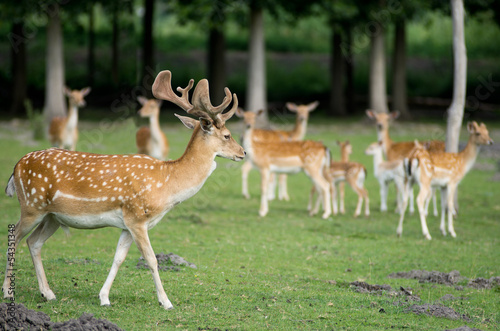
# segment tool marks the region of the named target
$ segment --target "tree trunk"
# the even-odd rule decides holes
[[[89,6],[89,29],[88,33],[90,34],[88,36],[89,38],[87,64],[88,76],[87,78],[88,82],[88,86],[94,86],[95,64],[95,33],[94,28],[95,26],[94,21],[95,23],[94,6],[92,2]]]
[[[213,104],[220,104],[225,96],[224,89],[226,85],[225,50],[225,36],[222,27],[214,27],[210,29],[209,35],[208,56],[208,79],[210,83],[210,96]]]
[[[118,14],[118,10],[116,1],[113,6],[112,21],[112,53],[111,57],[112,61],[111,73],[113,84],[118,87],[119,81],[119,37]]]
[[[346,24],[344,28],[347,44],[344,49],[345,55],[344,53],[346,76],[346,104],[347,112],[354,114],[355,112],[355,105],[354,80],[354,57],[352,51],[352,29],[350,25]]]
[[[13,81],[12,86],[12,102],[10,110],[10,114],[17,114],[24,110],[24,101],[27,97],[27,66],[26,43],[26,37],[24,34],[24,26],[23,22],[15,22],[12,26],[12,35],[17,39],[21,41],[15,45],[12,45],[11,50],[11,62],[12,64],[11,69]]]
[[[57,3],[54,3],[49,16],[48,14],[47,33],[46,71],[45,98],[44,113],[45,117],[49,122],[53,117],[60,116],[66,116],[66,105],[63,90],[64,92],[65,79],[63,51],[63,38],[59,13],[60,9]]]
[[[341,49],[342,39],[342,35],[339,29],[332,28],[332,46],[331,67],[330,71],[331,77],[330,110],[329,115],[340,115],[342,116],[346,114],[346,109],[345,105],[344,92],[343,80],[345,72],[344,69],[344,65],[345,61],[343,57]]]
[[[452,103],[448,109],[447,114],[446,150],[448,152],[457,152],[459,143],[460,131],[462,125],[464,110],[466,91],[467,59],[464,32],[464,8],[462,0],[451,0],[451,7],[453,26],[453,41],[454,63],[454,73],[453,92]]]
[[[369,108],[377,112],[388,112],[386,89],[386,67],[385,62],[386,58],[385,53],[385,29],[379,22],[373,22],[373,26],[375,29],[371,37],[369,85]]]
[[[392,110],[398,110],[403,118],[409,118],[410,115],[407,104],[407,94],[406,71],[406,31],[404,18],[395,22],[395,39],[393,61],[392,99]]]
[[[155,68],[154,58],[153,51],[154,53],[153,36],[153,22],[154,4],[154,0],[144,0],[145,10],[143,20],[143,64],[141,80],[149,74],[149,72]],[[145,87],[147,91],[148,95],[145,97],[152,98],[152,94],[151,87]]]
[[[263,127],[268,125],[267,103],[266,86],[266,74],[265,51],[265,41],[263,19],[263,9],[253,6],[251,6],[249,58],[247,85],[247,92],[246,109],[252,111],[264,110],[257,122],[258,127]]]

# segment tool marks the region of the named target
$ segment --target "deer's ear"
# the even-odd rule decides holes
[[[373,111],[371,110],[366,110],[366,114],[369,118],[374,119],[375,119],[375,115]]]
[[[478,126],[477,122],[473,121],[472,122],[468,122],[467,125],[467,129],[469,133],[473,133],[476,132],[477,126]]]
[[[138,96],[137,98],[138,102],[142,105],[145,105],[147,103],[148,99],[143,96]]]
[[[156,102],[159,108],[162,106],[163,100],[155,99]]]
[[[201,117],[200,118],[199,120],[201,128],[204,132],[209,133],[211,134],[213,131],[213,122],[209,119]]]
[[[177,114],[173,114],[178,118],[179,118],[184,125],[189,129],[193,129],[195,128],[198,121],[194,119],[189,117],[183,116]]]
[[[310,112],[314,110],[318,107],[319,103],[319,101],[315,101],[311,103],[307,106],[309,111]]]
[[[286,105],[287,108],[292,112],[296,112],[297,110],[297,106],[296,104],[291,102],[287,102]]]
[[[69,97],[71,94],[71,89],[70,89],[66,86],[64,86],[64,90],[63,91],[65,95]]]
[[[242,118],[244,117],[244,113],[243,109],[238,107],[235,113],[237,117]]]
[[[84,96],[88,95],[91,91],[91,87],[86,87],[82,89],[80,90],[82,91],[80,91],[83,96]]]
[[[260,116],[264,111],[265,110],[261,109],[256,112],[257,116]]]
[[[400,112],[398,111],[393,111],[390,115],[390,116],[392,119],[396,119],[400,116]]]

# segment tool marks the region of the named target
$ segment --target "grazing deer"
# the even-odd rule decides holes
[[[402,204],[405,197],[406,190],[405,183],[406,174],[405,173],[403,160],[388,161],[384,161],[383,154],[383,147],[382,142],[376,142],[369,145],[364,154],[373,155],[374,174],[379,182],[380,188],[381,204],[380,211],[387,211],[387,194],[388,184],[393,181],[397,188],[397,210],[400,214],[402,211]]]
[[[252,139],[263,142],[292,141],[299,141],[304,139],[306,133],[309,113],[316,109],[320,102],[316,101],[306,105],[299,105],[289,102],[286,103],[286,107],[292,112],[296,112],[296,122],[294,127],[291,131],[254,129],[253,132]],[[250,161],[246,161],[242,167],[242,193],[245,198],[249,199],[250,197],[248,190],[248,174],[252,168],[252,164]],[[279,176],[279,199],[289,201],[287,189],[286,173]],[[274,200],[275,184],[274,174],[272,174],[270,182],[271,186],[269,190],[269,199]]]
[[[446,235],[445,218],[446,210],[448,218],[448,230],[452,237],[456,237],[453,224],[453,215],[456,214],[454,202],[454,196],[458,185],[473,166],[482,145],[491,145],[493,142],[484,123],[478,125],[476,121],[467,123],[467,128],[470,135],[466,147],[458,153],[450,153],[442,152],[434,153],[430,152],[421,146],[409,158],[407,170],[419,186],[420,190],[417,199],[417,204],[419,212],[423,234],[426,239],[431,239],[428,229],[426,221],[425,203],[430,197],[432,187],[439,187],[441,190],[441,218],[440,229],[443,235]],[[402,236],[404,216],[407,204],[405,199],[397,231],[398,236]]]
[[[383,150],[386,157],[387,161],[391,161],[402,160],[409,156],[415,146],[414,142],[395,142],[390,138],[389,131],[389,125],[391,121],[399,117],[399,111],[395,111],[391,113],[378,113],[371,110],[367,110],[366,113],[369,118],[376,121],[377,133],[377,141],[382,141]],[[443,141],[432,140],[429,143],[433,150],[445,152],[445,144]],[[408,193],[410,201],[410,213],[414,213],[414,197],[413,190],[411,187]],[[434,196],[434,208],[435,214],[437,214],[436,199]],[[385,201],[388,199],[385,196]]]
[[[330,162],[330,154],[328,149],[322,143],[308,140],[304,141],[293,141],[273,142],[257,141],[252,139],[255,122],[255,118],[263,111],[255,112],[244,112],[238,108],[236,115],[243,118],[247,127],[243,139],[243,145],[253,166],[259,169],[261,176],[261,202],[259,214],[263,218],[268,212],[268,198],[269,178],[271,173],[296,173],[302,170],[310,177],[317,189],[322,200],[324,212],[322,216],[324,219],[328,218],[331,214],[330,193],[329,182],[323,175]],[[314,215],[319,210],[315,209],[309,214]]]
[[[150,268],[156,288],[157,295],[160,305],[167,309],[173,308],[164,290],[158,272],[157,261],[148,236],[148,230],[154,227],[171,208],[197,193],[217,166],[213,158],[218,156],[238,161],[244,159],[245,151],[232,137],[224,123],[234,114],[238,104],[236,94],[232,97],[229,89],[225,89],[226,97],[218,107],[212,106],[209,99],[208,81],[204,79],[197,84],[190,103],[188,94],[195,81],[191,80],[186,88],[176,88],[183,96],[179,96],[171,90],[171,71],[161,71],[156,78],[152,88],[156,98],[170,101],[198,119],[176,115],[185,126],[194,131],[183,155],[176,161],[163,161],[144,155],[105,155],[68,151],[55,148],[29,153],[17,163],[7,185],[6,192],[10,197],[16,192],[21,208],[21,215],[13,233],[14,243],[8,251],[15,259],[15,251],[21,239],[34,229],[27,242],[35,268],[41,294],[48,300],[54,300],[55,296],[47,282],[41,259],[41,249],[45,241],[60,227],[66,228],[93,229],[110,226],[122,229],[112,266],[109,274],[99,294],[101,305],[110,305],[109,292],[118,270],[127,255],[130,246],[134,241]],[[8,261],[3,287],[4,297],[11,297],[8,291],[12,269]],[[231,102],[235,98],[231,111],[222,113]]]
[[[337,143],[340,147],[341,151],[341,161],[339,162],[331,161],[329,169],[328,168],[329,174],[324,175],[325,178],[331,178],[334,188],[338,184],[339,191],[340,213],[345,214],[344,193],[344,183],[347,182],[358,196],[358,201],[354,216],[354,217],[358,217],[361,213],[363,201],[365,202],[365,216],[370,216],[368,191],[364,187],[364,182],[367,174],[366,169],[362,164],[349,161],[349,156],[352,152],[352,146],[349,141],[341,142],[337,141]],[[331,189],[331,193],[333,214],[337,214],[337,189]],[[308,207],[311,211],[313,198],[316,190],[314,185],[311,190]]]
[[[49,132],[49,138],[52,146],[56,147],[69,149],[73,151],[76,150],[76,146],[78,139],[78,109],[86,105],[84,97],[90,93],[91,88],[87,87],[80,90],[71,90],[65,87],[64,93],[68,97],[69,109],[67,117],[54,117],[50,123]]]
[[[137,99],[142,106],[138,113],[142,117],[148,117],[150,123],[149,127],[146,126],[140,127],[136,133],[136,143],[139,154],[146,154],[161,160],[167,160],[169,149],[169,143],[167,138],[161,129],[159,119],[160,108],[163,100],[149,99],[139,96]]]

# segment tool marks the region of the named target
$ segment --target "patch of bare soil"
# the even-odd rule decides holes
[[[79,319],[73,319],[63,322],[52,322],[49,316],[42,312],[28,309],[23,304],[7,303],[0,303],[0,329],[8,331],[11,330],[30,330],[34,331],[51,330],[57,331],[70,330],[122,330],[115,324],[107,320],[94,318],[93,314],[83,313]]]
[[[181,270],[180,266],[184,266],[196,269],[197,267],[196,265],[173,253],[166,254],[160,253],[156,255],[158,263],[158,270],[165,271],[179,271]],[[142,256],[141,256],[135,268],[142,269],[149,269],[146,262]]]
[[[419,315],[422,314],[435,317],[442,317],[455,320],[462,319],[466,321],[470,321],[470,318],[464,314],[460,314],[451,308],[439,305],[423,304],[421,305],[413,305],[408,308],[408,311]]]
[[[411,288],[405,288],[401,286],[399,291],[395,290],[391,286],[386,284],[382,285],[374,284],[374,285],[363,282],[356,281],[350,283],[351,288],[360,293],[381,294],[386,293],[391,296],[396,297],[403,297],[405,302],[416,301],[421,301],[420,297],[413,295]],[[396,304],[398,305],[403,304],[400,300]]]
[[[436,283],[445,285],[452,286],[467,278],[460,276],[460,272],[455,270],[447,273],[436,271],[416,270],[412,270],[408,272],[399,272],[391,273],[387,278],[393,278],[416,279],[421,283]]]
[[[491,277],[490,279],[480,278],[472,279],[470,280],[466,277],[461,276],[459,272],[455,270],[447,273],[436,271],[416,270],[412,270],[408,272],[399,272],[391,273],[387,278],[394,278],[417,279],[421,283],[435,283],[449,286],[453,286],[462,281],[468,281],[467,287],[478,289],[490,289],[496,286],[500,286],[500,277]],[[461,289],[461,286],[457,286],[456,289]]]
[[[444,331],[481,331],[481,329],[473,328],[467,327],[469,326],[461,326],[461,327],[453,329],[447,329]]]

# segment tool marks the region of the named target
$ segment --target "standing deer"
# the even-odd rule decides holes
[[[53,147],[66,148],[72,151],[76,150],[76,146],[78,139],[78,109],[86,105],[84,97],[90,93],[91,88],[87,87],[80,90],[71,90],[66,87],[64,93],[68,97],[69,109],[67,117],[56,117],[52,119],[49,129],[49,138]]]
[[[352,152],[352,146],[349,141],[342,142],[338,141],[337,142],[341,149],[341,162],[331,161],[327,174],[323,174],[325,178],[329,178],[333,187],[331,190],[331,194],[333,214],[337,215],[337,191],[336,186],[338,185],[340,208],[340,213],[344,215],[345,211],[344,197],[345,199],[344,184],[346,181],[358,196],[358,202],[355,210],[354,217],[358,217],[361,213],[363,201],[365,202],[365,216],[369,216],[369,199],[368,192],[364,186],[364,182],[367,174],[366,169],[362,164],[349,161],[349,156]],[[316,191],[314,185],[311,189],[308,210],[312,209],[313,198]]]
[[[148,117],[150,123],[149,127],[143,125],[136,133],[136,143],[139,154],[146,154],[161,160],[167,160],[169,149],[169,143],[167,138],[161,129],[159,119],[160,108],[162,103],[162,100],[149,99],[139,96],[137,99],[142,106],[138,113],[142,117]]]
[[[254,129],[252,137],[255,141],[266,142],[293,141],[302,141],[306,135],[309,113],[316,109],[320,102],[316,101],[306,105],[297,105],[291,102],[286,102],[286,107],[292,112],[296,113],[296,122],[294,127],[291,131]],[[250,197],[248,190],[248,174],[252,168],[252,164],[250,161],[246,161],[242,167],[242,193],[245,198],[249,199]],[[289,201],[289,196],[287,190],[287,181],[286,174],[279,174],[279,199]],[[273,201],[275,192],[275,178],[273,173],[270,180],[271,185],[269,189],[269,199]]]
[[[176,115],[186,127],[194,131],[183,155],[175,161],[163,161],[144,155],[105,155],[68,151],[56,148],[29,153],[17,163],[7,185],[6,192],[10,197],[16,192],[21,208],[21,217],[14,230],[14,244],[9,250],[15,259],[15,250],[19,243],[30,231],[34,230],[27,240],[42,296],[49,300],[56,298],[47,282],[41,259],[41,249],[45,241],[60,227],[71,227],[81,229],[93,229],[110,226],[122,229],[115,255],[109,274],[99,294],[101,305],[110,305],[109,292],[118,270],[125,258],[132,243],[134,241],[151,270],[160,306],[167,309],[173,308],[164,290],[158,272],[157,261],[148,236],[148,230],[154,227],[171,208],[197,193],[217,166],[214,160],[216,156],[239,161],[244,158],[245,151],[232,137],[225,125],[226,121],[233,116],[238,104],[237,97],[226,88],[224,101],[217,107],[212,106],[209,99],[208,81],[204,79],[199,82],[194,91],[191,104],[188,93],[193,86],[193,79],[184,90],[179,87],[180,97],[171,89],[171,71],[162,71],[156,77],[152,89],[156,98],[170,101],[198,119]],[[5,298],[10,297],[8,290],[12,270],[8,261],[3,288]],[[222,113],[231,102],[235,98],[231,111]]]
[[[387,161],[393,161],[402,160],[410,155],[415,145],[413,141],[401,142],[394,142],[389,135],[389,125],[391,121],[399,117],[399,111],[395,111],[391,113],[378,113],[371,110],[367,110],[366,113],[369,118],[375,120],[377,129],[377,141],[381,141],[384,153],[386,157]],[[433,140],[428,143],[434,151],[445,151],[445,145],[444,141]],[[414,199],[413,188],[410,187],[408,193],[410,201],[410,213],[414,213]],[[437,214],[436,199],[434,193],[434,213]],[[387,196],[383,199],[387,201]]]
[[[489,137],[489,133],[484,123],[478,125],[476,121],[467,123],[467,128],[470,135],[466,147],[458,153],[434,152],[430,152],[421,146],[410,156],[407,169],[409,173],[414,179],[420,188],[417,198],[417,202],[423,235],[427,239],[431,239],[426,221],[425,203],[430,198],[432,187],[437,187],[441,189],[441,218],[440,229],[443,235],[446,235],[445,218],[446,211],[448,218],[448,230],[452,237],[456,237],[453,224],[453,217],[456,213],[454,202],[455,191],[458,185],[464,177],[471,169],[475,162],[481,146],[493,144],[493,140]],[[405,212],[407,205],[407,198],[403,203],[403,211],[401,214],[397,232],[398,236],[402,235]]]
[[[303,170],[311,179],[319,193],[320,199],[322,199],[324,212],[322,216],[326,220],[331,214],[330,191],[330,185],[328,179],[324,178],[325,169],[328,168],[330,161],[330,152],[322,143],[308,140],[302,141],[268,142],[261,142],[252,139],[256,116],[261,112],[244,112],[239,109],[236,111],[238,117],[243,117],[247,127],[243,139],[243,143],[248,157],[251,161],[253,166],[258,167],[261,177],[261,202],[259,214],[262,218],[268,214],[268,200],[269,178],[272,173],[296,173]],[[319,206],[309,213],[313,215],[318,212]]]

